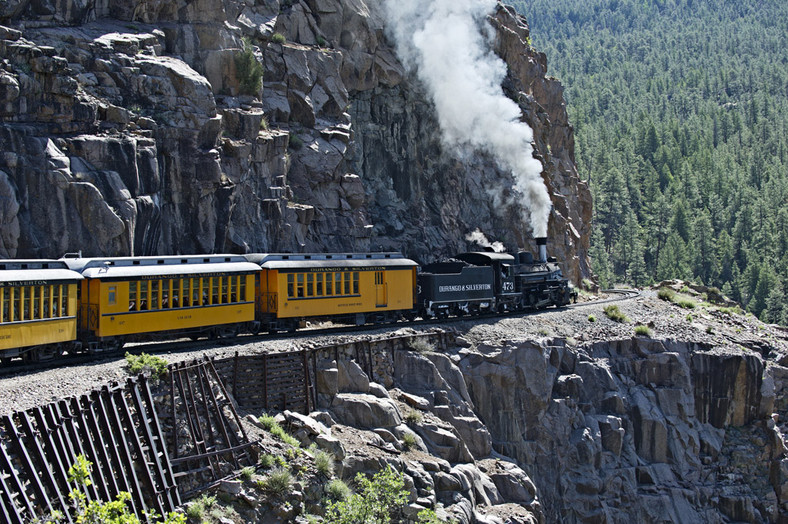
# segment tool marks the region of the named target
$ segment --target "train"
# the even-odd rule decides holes
[[[19,357],[28,362],[46,361],[67,353],[117,351],[127,342],[192,337],[232,338],[240,333],[293,332],[308,321],[323,319],[356,325],[493,313],[501,313],[566,305],[578,295],[553,257],[546,257],[546,239],[537,239],[539,253],[463,252],[448,260],[422,266],[398,253],[265,254],[122,257],[82,257],[80,253],[53,260],[0,260],[0,364]]]

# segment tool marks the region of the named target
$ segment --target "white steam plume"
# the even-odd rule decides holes
[[[496,7],[496,0],[385,0],[387,19],[396,41],[399,57],[407,66],[415,68],[432,96],[437,112],[444,144],[458,149],[469,145],[492,155],[501,168],[511,171],[515,180],[513,188],[524,200],[524,206],[530,211],[527,219],[536,237],[546,237],[551,201],[541,176],[542,164],[532,156],[532,128],[520,121],[521,111],[517,104],[504,95],[500,85],[506,74],[506,64],[490,50],[493,31],[486,18]]]
[[[483,247],[487,247],[492,248],[494,252],[501,253],[505,251],[505,246],[500,242],[490,242],[482,232],[477,227],[473,232],[469,233],[465,236],[466,241],[478,244]]]

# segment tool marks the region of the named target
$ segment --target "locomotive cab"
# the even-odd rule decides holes
[[[521,296],[521,305],[528,308],[539,309],[553,305],[561,307],[569,303],[573,297],[573,293],[568,281],[564,276],[554,257],[546,257],[546,238],[537,238],[537,246],[540,252],[535,256],[529,252],[522,251],[517,253],[518,266],[516,273],[516,290]]]

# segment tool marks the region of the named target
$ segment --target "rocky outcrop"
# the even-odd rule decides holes
[[[788,372],[772,350],[767,358],[742,346],[724,347],[707,343],[637,337],[579,343],[572,339],[523,339],[482,342],[461,338],[440,352],[380,347],[391,366],[375,367],[375,377],[369,377],[348,352],[343,359],[323,362],[316,378],[322,406],[331,414],[332,432],[346,425],[369,430],[373,451],[345,450],[344,471],[374,473],[383,463],[395,464],[418,484],[433,486],[434,498],[421,500],[423,507],[441,507],[461,522],[778,522],[787,518],[788,466],[782,421],[788,414],[785,398]],[[406,431],[418,435],[417,454],[411,454],[403,444]],[[382,394],[370,394],[379,387],[372,379],[389,384]],[[415,491],[411,503],[429,492]]]
[[[315,375],[321,410],[307,417],[287,412],[280,418],[288,423],[291,432],[306,446],[313,442],[326,449],[341,447],[340,454],[333,452],[339,463],[338,470],[344,478],[351,478],[359,472],[371,475],[390,465],[403,474],[411,493],[404,514],[413,521],[422,509],[437,509],[440,514],[460,522],[533,523],[544,522],[534,485],[523,470],[508,459],[492,452],[490,433],[474,413],[459,369],[444,354],[394,351],[393,375],[384,381],[398,387],[388,390],[374,382],[354,360],[323,361]],[[328,423],[326,428],[318,419]]]
[[[786,462],[782,437],[775,427],[769,402],[764,402],[764,395],[774,397],[774,389],[764,387],[764,364],[759,354],[738,351],[728,352],[675,341],[644,340],[635,338],[573,348],[558,340],[550,342],[512,341],[499,347],[460,351],[460,364],[478,415],[492,434],[494,449],[515,458],[533,481],[549,521],[725,522],[730,520],[752,522],[777,521],[784,517],[781,494],[788,478],[777,473]]]
[[[510,184],[491,158],[472,154],[460,161],[441,146],[434,111],[417,81],[397,59],[376,2],[335,0],[182,2],[176,1],[119,3],[15,0],[0,5],[0,116],[0,209],[4,226],[0,249],[3,257],[53,257],[81,249],[86,256],[204,252],[400,250],[424,263],[468,248],[463,236],[477,227],[511,247],[529,247],[531,239],[518,218],[521,208],[497,209],[485,189]],[[498,34],[496,50],[510,68],[504,90],[522,107],[524,119],[533,127],[535,146],[555,208],[550,219],[551,254],[566,262],[565,270],[575,281],[590,274],[587,256],[591,207],[590,194],[574,167],[573,139],[559,83],[547,76],[546,58],[528,46],[528,26],[511,9],[500,6],[490,21]],[[237,58],[247,49],[265,69],[261,89],[250,89],[249,72]]]

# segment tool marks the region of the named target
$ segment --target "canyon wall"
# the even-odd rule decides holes
[[[469,150],[460,157],[442,147],[434,109],[414,75],[400,64],[386,30],[379,3],[360,0],[157,1],[71,0],[11,0],[0,6],[0,220],[0,257],[54,257],[81,250],[86,256],[229,252],[399,250],[423,263],[472,248],[463,238],[477,227],[509,247],[535,248],[520,205],[496,206],[489,190],[511,187],[511,177],[485,155]],[[520,105],[524,121],[534,129],[534,145],[554,207],[549,221],[550,251],[575,281],[590,274],[588,255],[591,195],[575,168],[573,139],[559,82],[547,76],[547,58],[529,45],[527,22],[510,8],[500,4],[489,20],[496,33],[495,51],[509,66],[503,91]],[[243,52],[263,66],[262,84],[256,86]]]

